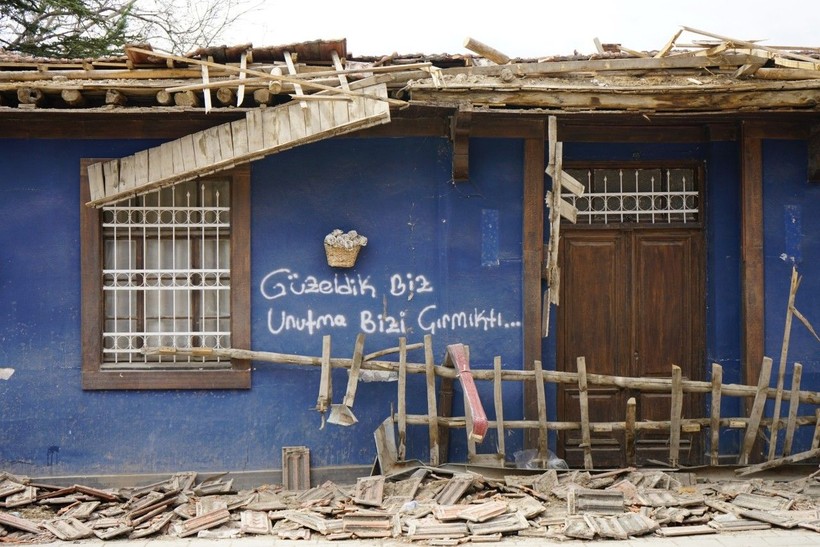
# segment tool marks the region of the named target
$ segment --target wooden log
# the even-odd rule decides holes
[[[759,375],[757,393],[755,397],[749,417],[749,421],[746,430],[742,450],[739,459],[739,465],[748,465],[750,455],[757,436],[761,418],[763,413],[766,400],[766,392],[770,380],[772,364],[772,359],[764,356]]]
[[[41,89],[30,87],[21,87],[17,89],[17,97],[20,104],[31,105],[38,107],[45,106],[47,101],[45,94]]]
[[[467,49],[474,52],[499,65],[507,64],[511,61],[510,57],[499,51],[475,39],[469,37],[465,39],[463,46]]]
[[[681,426],[681,415],[683,402],[682,381],[682,371],[679,366],[673,365],[672,370],[671,412],[670,427],[670,451],[669,460],[671,468],[678,468],[679,457]]]
[[[761,471],[771,469],[809,459],[820,455],[820,448],[812,448],[810,450],[796,454],[790,456],[768,461],[762,463],[741,468],[735,470],[735,473],[740,476],[744,476]]]
[[[625,431],[625,444],[626,464],[629,466],[636,466],[636,447],[635,443],[636,439],[635,429],[636,419],[636,400],[634,397],[630,397],[627,402],[626,410]]]
[[[540,360],[535,360],[533,369],[536,393],[538,425],[538,437],[539,443],[538,448],[539,452],[538,454],[540,458],[546,461],[548,453],[548,439],[547,418],[546,399],[542,364]]]
[[[794,434],[796,427],[796,421],[799,404],[797,394],[799,390],[802,374],[803,366],[799,363],[795,363],[793,370],[793,376],[791,390],[791,394],[786,432],[783,450],[783,456],[789,456],[791,452]]]
[[[124,106],[127,104],[128,100],[127,96],[119,90],[110,89],[106,91],[105,100],[105,105],[120,106]]]
[[[719,448],[721,397],[722,372],[722,366],[716,363],[712,363],[712,387],[711,410],[710,433],[711,437],[710,464],[714,466],[719,465]]]
[[[494,407],[496,419],[497,433],[497,453],[501,461],[505,461],[505,431],[504,422],[503,399],[503,384],[501,374],[502,361],[500,356],[494,357],[494,378],[493,382],[494,398]]]
[[[185,92],[174,93],[174,105],[181,107],[200,107],[200,101],[199,96],[195,93],[191,91],[183,91]]]
[[[85,105],[86,101],[84,96],[81,90],[77,89],[63,89],[61,92],[61,97],[69,107],[80,107]]]
[[[170,106],[174,104],[174,98],[173,94],[165,90],[158,90],[155,97],[158,104],[162,106]]]
[[[578,381],[582,442],[582,446],[584,454],[584,465],[585,469],[593,469],[591,438],[590,432],[588,402],[588,388],[587,381],[585,357],[582,356],[577,358]]]
[[[790,340],[790,336],[795,297],[800,281],[797,273],[796,266],[792,268],[783,339],[782,342],[777,381],[775,401],[772,415],[774,420],[770,431],[768,459],[770,460],[774,459],[776,453],[777,441],[780,417],[781,404],[784,387],[786,364]]]
[[[259,105],[270,105],[274,103],[276,95],[273,91],[267,88],[261,88],[254,90],[253,95],[254,101]]]
[[[432,336],[428,334],[424,338],[425,372],[426,377],[427,399],[427,411],[430,463],[431,466],[436,466],[440,464],[439,455],[439,436],[438,413],[436,401],[436,391],[435,368],[432,343]]]
[[[229,87],[218,87],[216,93],[216,98],[219,103],[226,106],[229,106],[233,104],[235,100],[235,93],[233,89]]]
[[[398,457],[400,461],[404,461],[406,454],[406,434],[407,430],[406,409],[406,397],[407,361],[406,338],[402,336],[399,340],[400,353],[399,354],[399,369],[397,387],[397,401],[398,419],[397,423],[398,429]]]

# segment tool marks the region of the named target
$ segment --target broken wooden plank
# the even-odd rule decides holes
[[[543,461],[547,461],[548,451],[548,441],[547,418],[546,397],[542,364],[540,360],[535,360],[533,366],[533,379],[535,383],[536,398],[537,404],[538,430],[538,457]]]
[[[707,525],[695,525],[691,526],[681,526],[661,527],[655,532],[662,537],[679,537],[697,535],[704,535],[717,533],[716,529]]]
[[[395,438],[394,420],[392,414],[386,418],[374,432],[375,446],[376,444],[377,460],[382,474],[390,474],[396,467],[398,461],[398,457]]]
[[[463,390],[465,406],[468,406],[473,423],[473,427],[467,433],[470,438],[477,442],[482,442],[488,428],[488,421],[476,388],[469,362],[466,347],[462,344],[449,344],[447,348],[447,356],[444,362],[456,368],[458,378]]]
[[[765,407],[766,397],[766,393],[768,389],[772,365],[772,359],[768,357],[764,357],[761,367],[758,380],[757,392],[750,412],[749,421],[747,425],[741,453],[739,459],[739,464],[744,465],[748,464],[749,458],[758,433],[759,424]]]
[[[739,476],[743,476],[769,469],[772,469],[780,466],[798,462],[818,456],[820,456],[820,448],[815,448],[810,450],[789,456],[737,469],[734,472]]]
[[[788,296],[787,309],[778,372],[775,398],[773,412],[773,421],[770,430],[768,459],[773,460],[776,454],[777,440],[777,434],[780,424],[780,411],[785,379],[786,365],[790,339],[795,297],[800,283],[800,278],[794,265],[791,272],[790,287]]]
[[[319,393],[317,400],[316,410],[323,414],[330,408],[332,401],[332,370],[330,362],[331,354],[331,335],[324,335],[322,342],[322,356]]]

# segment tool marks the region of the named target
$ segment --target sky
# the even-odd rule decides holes
[[[683,26],[743,40],[761,40],[764,45],[820,47],[820,0],[791,0],[782,4],[768,0],[582,0],[524,0],[484,1],[415,0],[407,2],[384,0],[308,0],[303,2],[264,0],[259,7],[247,13],[223,35],[223,42],[229,44],[252,43],[257,47],[324,39],[346,38],[348,54],[355,56],[385,55],[394,52],[401,54],[451,54],[470,53],[463,46],[466,37],[474,38],[512,57],[533,58],[595,52],[594,37],[605,43],[618,43],[629,49],[644,51],[659,50]],[[701,38],[685,32],[679,43]]]

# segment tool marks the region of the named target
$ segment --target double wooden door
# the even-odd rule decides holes
[[[647,228],[638,226],[632,229],[592,229],[566,228],[562,230],[560,261],[561,271],[561,304],[558,309],[558,370],[576,371],[577,357],[584,356],[588,373],[637,377],[671,377],[672,365],[681,366],[684,378],[697,379],[703,352],[703,247],[701,229]],[[615,387],[592,387],[588,390],[589,417],[592,422],[625,421],[626,401],[631,397],[637,398],[637,420],[670,420],[671,396],[665,393],[641,393]],[[617,430],[592,433],[593,462],[596,468],[621,466],[625,464],[623,432]],[[636,450],[638,465],[669,461],[669,433],[638,433]],[[578,421],[580,416],[577,386],[561,385],[558,390],[559,421]],[[572,467],[583,467],[583,451],[579,432],[571,431],[559,435],[559,451]],[[681,441],[680,464],[692,464],[699,461],[698,438],[683,434]],[[692,416],[698,402],[692,395],[685,395],[683,416]]]

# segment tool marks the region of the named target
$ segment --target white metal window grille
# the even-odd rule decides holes
[[[230,186],[227,180],[209,180],[185,183],[162,189],[102,210],[103,245],[103,293],[104,297],[103,368],[142,368],[229,367],[229,360],[142,355],[142,347],[172,346],[179,348],[230,347]]]
[[[601,168],[571,169],[564,170],[584,185],[586,193],[580,198],[567,191],[562,192],[562,196],[577,208],[577,224],[658,223],[695,223],[700,220],[699,191],[694,168],[641,168],[633,169]]]

